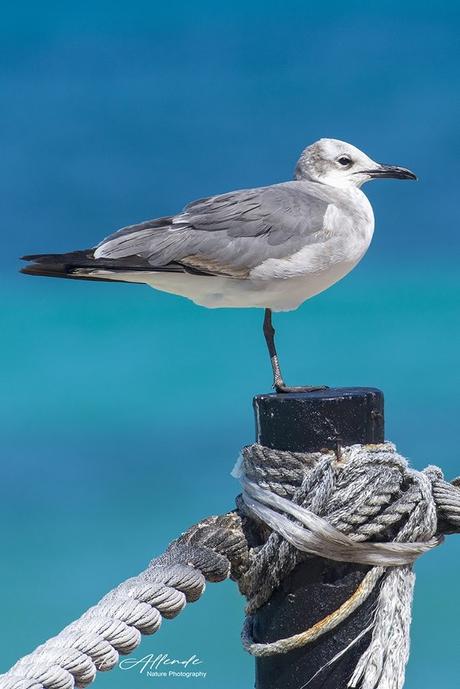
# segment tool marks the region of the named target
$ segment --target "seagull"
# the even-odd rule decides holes
[[[278,393],[310,392],[327,386],[289,387],[284,382],[276,348],[272,312],[294,310],[307,300],[330,287],[351,271],[366,253],[374,233],[374,217],[371,204],[360,188],[364,183],[376,178],[417,179],[414,173],[402,167],[377,163],[353,145],[339,140],[323,138],[304,149],[298,161],[293,180],[268,186],[239,190],[193,201],[177,214],[127,226],[109,235],[94,248],[60,254],[44,254],[23,256],[30,263],[21,269],[26,274],[76,279],[144,283],[158,290],[182,296],[206,308],[264,308],[263,330],[273,371],[273,386]]]

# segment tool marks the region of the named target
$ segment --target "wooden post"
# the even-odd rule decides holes
[[[384,439],[383,393],[373,388],[340,388],[308,393],[260,395],[254,398],[257,443],[280,450],[309,452],[356,444],[382,443]],[[356,589],[370,567],[351,563],[341,563],[317,557],[312,557],[297,566],[274,593],[269,601],[255,613],[253,631],[254,641],[264,643],[291,636],[305,630],[338,608]],[[352,641],[369,625],[375,600],[378,594],[378,588],[355,612],[335,629],[312,643],[288,653],[256,659],[256,689],[345,689],[359,658],[369,643],[369,632],[347,650]],[[341,651],[345,651],[337,661],[327,667],[328,662]]]

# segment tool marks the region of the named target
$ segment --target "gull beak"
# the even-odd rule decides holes
[[[374,169],[362,171],[368,175],[372,178],[388,178],[403,179],[418,180],[415,174],[409,170],[405,168],[397,166],[382,164],[378,164],[378,166]]]

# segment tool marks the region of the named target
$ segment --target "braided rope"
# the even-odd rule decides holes
[[[204,590],[206,581],[213,582],[221,581],[238,572],[247,556],[247,544],[241,529],[241,520],[235,512],[219,517],[212,517],[196,525],[171,544],[165,554],[153,560],[146,570],[116,587],[78,619],[33,652],[19,660],[6,674],[0,676],[0,689],[70,689],[87,686],[95,679],[97,671],[109,671],[119,663],[119,655],[129,654],[140,644],[141,636],[157,632],[164,617],[170,619],[178,615],[187,603],[197,601]]]

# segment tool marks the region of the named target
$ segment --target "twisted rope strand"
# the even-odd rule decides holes
[[[153,560],[146,570],[116,587],[78,619],[33,652],[19,660],[6,674],[0,676],[0,689],[71,689],[88,686],[95,678],[97,671],[109,671],[118,664],[119,655],[131,653],[140,643],[142,634],[154,634],[159,628],[163,618],[174,618],[188,602],[194,602],[203,594],[206,581],[222,581],[239,568],[247,557],[247,544],[242,530],[240,517],[235,513],[205,520],[192,528],[171,544],[165,554]]]
[[[312,642],[321,636],[331,631],[349,616],[367,599],[384,573],[384,569],[375,567],[366,574],[354,593],[337,609],[304,631],[287,638],[281,639],[271,643],[254,643],[252,629],[254,616],[248,615],[245,620],[242,633],[242,642],[245,649],[252,655],[259,657],[265,657],[288,652]]]

